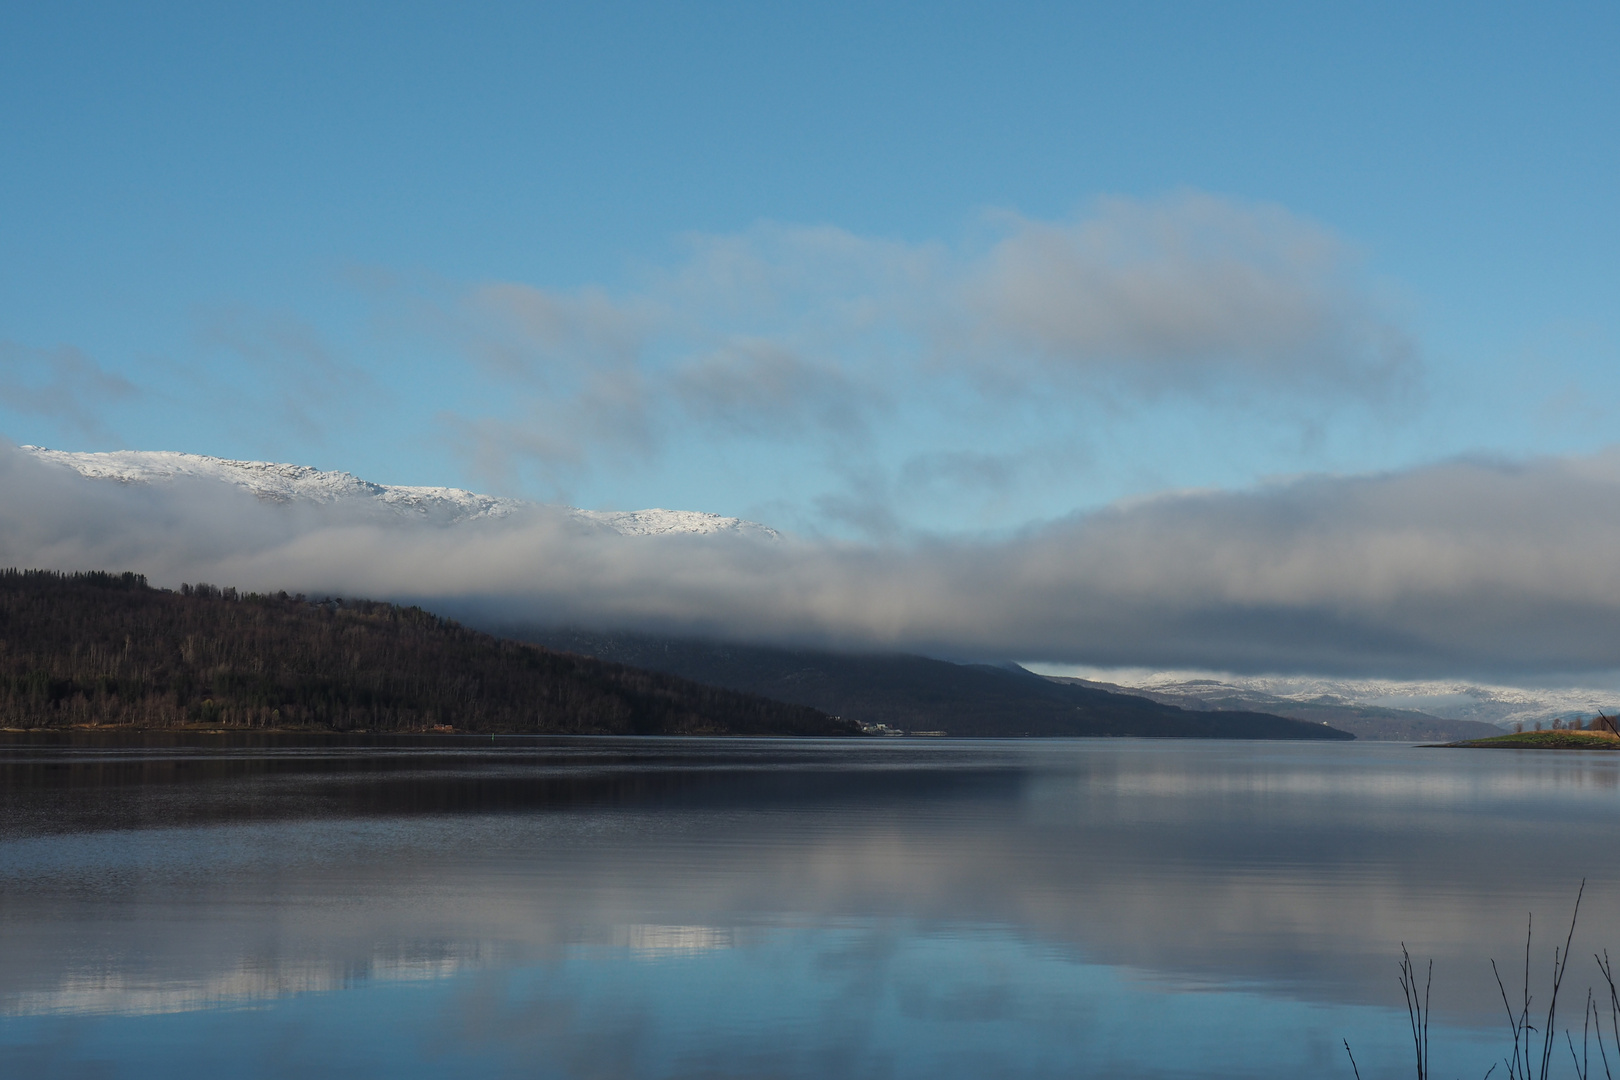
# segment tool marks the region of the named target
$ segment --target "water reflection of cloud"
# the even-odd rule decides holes
[[[1546,929],[1565,917],[1578,878],[1592,877],[1579,949],[1618,943],[1602,936],[1620,921],[1620,871],[1601,858],[1620,819],[1609,763],[1388,748],[1114,744],[908,750],[903,769],[886,773],[868,756],[858,783],[824,766],[866,748],[829,748],[778,772],[683,774],[663,759],[605,786],[575,789],[576,802],[419,816],[307,816],[184,829],[111,831],[0,842],[0,883],[8,917],[0,926],[0,995],[11,1012],[166,1011],[422,978],[565,966],[579,954],[676,964],[756,949],[773,931],[796,927],[891,928],[820,959],[849,971],[851,991],[882,975],[882,956],[914,937],[948,939],[992,929],[1071,963],[1105,964],[1171,985],[1245,986],[1279,997],[1338,1004],[1387,1004],[1400,941],[1437,960],[1436,1002],[1448,1015],[1495,1019],[1487,959],[1521,953],[1526,910]],[[242,800],[312,800],[308,784],[235,787]],[[108,817],[163,814],[129,787],[107,807]],[[1023,761],[1012,780],[961,767],[971,755]],[[77,950],[111,918],[122,922],[91,964]],[[949,1008],[948,986],[918,1000]],[[467,784],[467,769],[438,781]]]
[[[799,1077],[1172,1076],[1292,1077],[1331,1074],[1343,1053],[1336,1039],[1349,1035],[1364,1058],[1389,1061],[1402,1051],[1398,1017],[1382,1007],[1324,1008],[1255,991],[1183,994],[1123,967],[1093,964],[995,930],[961,928],[950,934],[896,922],[858,926],[782,929],[754,937],[747,948],[698,954],[674,964],[571,962],[445,985],[440,1012],[450,1019],[434,1036],[431,1049],[438,1059],[470,1058],[533,1062],[547,1076]],[[1437,1029],[1438,1056],[1489,1061],[1476,1032]]]
[[[614,927],[610,936],[613,946],[629,949],[632,954],[640,956],[686,955],[730,948],[735,944],[735,934],[731,928],[704,926],[669,926],[634,924]]]
[[[1495,772],[1460,775],[1454,774],[1358,772],[1324,769],[1278,772],[1267,770],[1244,774],[1210,774],[1194,771],[1135,772],[1108,780],[1118,795],[1192,799],[1224,794],[1329,796],[1357,799],[1467,803],[1482,800],[1540,800],[1573,796],[1572,788],[1620,789],[1620,763],[1608,762],[1591,766],[1584,763],[1559,770],[1559,787],[1550,788],[1545,775],[1519,775]],[[1081,782],[1089,786],[1097,781],[1089,776]]]
[[[355,959],[258,957],[242,961],[230,969],[199,979],[173,979],[122,971],[70,972],[55,987],[0,996],[0,1015],[27,1016],[103,1014],[154,1015],[243,1006],[296,995],[331,992],[369,983],[419,982],[446,978],[488,962],[476,947],[461,953],[439,950],[435,954],[382,953],[357,963]]]

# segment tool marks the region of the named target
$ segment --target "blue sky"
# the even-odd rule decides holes
[[[162,449],[301,462],[394,483],[450,484],[609,509],[664,505],[746,515],[807,534],[878,539],[1007,530],[1130,498],[1189,488],[1242,489],[1270,476],[1398,470],[1467,455],[1513,458],[1590,453],[1611,443],[1620,388],[1620,219],[1614,195],[1620,171],[1620,10],[1612,5],[573,5],[62,5],[8,5],[0,23],[0,436],[65,449]]]

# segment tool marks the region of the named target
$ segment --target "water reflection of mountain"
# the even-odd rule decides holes
[[[338,816],[382,817],[650,806],[748,808],[833,801],[863,803],[872,811],[918,799],[1011,796],[1026,779],[1026,761],[1003,752],[928,752],[888,744],[865,753],[746,739],[704,743],[638,739],[339,736],[153,734],[110,736],[79,733],[0,736],[0,833],[63,832]],[[5,753],[8,745],[32,744],[26,752]]]

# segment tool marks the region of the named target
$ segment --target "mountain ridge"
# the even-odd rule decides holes
[[[1377,707],[1328,697],[1302,701],[1256,691],[1244,691],[1213,680],[1198,680],[1156,688],[1140,689],[1123,685],[1071,677],[1045,675],[1053,681],[1135,695],[1196,711],[1258,711],[1309,722],[1323,722],[1354,734],[1360,740],[1421,742],[1478,738],[1499,734],[1501,729],[1483,722],[1443,718],[1414,710]]]
[[[355,505],[379,508],[403,517],[449,525],[514,516],[550,505],[507,497],[487,495],[452,487],[377,484],[349,473],[287,463],[222,458],[171,451],[74,452],[26,445],[17,448],[40,461],[69,468],[89,479],[135,485],[171,483],[183,479],[229,483],[264,501],[277,504]],[[773,540],[781,538],[777,530],[753,521],[704,512],[652,508],[629,511],[597,511],[557,506],[575,522],[629,536],[735,533]]]
[[[1620,691],[1588,686],[1513,686],[1458,679],[1403,680],[1365,677],[1295,675],[1243,675],[1231,673],[1163,670],[1080,668],[1066,666],[1036,669],[1046,677],[1074,678],[1090,684],[1151,697],[1192,708],[1220,707],[1225,700],[1280,713],[1284,708],[1349,708],[1392,719],[1404,718],[1415,723],[1480,724],[1492,730],[1457,728],[1477,732],[1457,738],[1499,734],[1505,730],[1579,718],[1584,720],[1620,711]]]
[[[841,653],[568,628],[505,625],[494,629],[505,635],[556,649],[591,656],[818,709],[867,726],[968,737],[1132,736],[1194,738],[1351,739],[1353,735],[1328,725],[1255,712],[1186,710],[1142,697],[1059,684],[1015,665],[961,664],[908,654]]]

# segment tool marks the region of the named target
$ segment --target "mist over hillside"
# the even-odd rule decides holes
[[[1469,460],[1380,476],[1301,478],[1236,492],[1177,493],[1110,507],[1002,535],[859,542],[787,535],[745,520],[692,511],[585,511],[440,488],[390,486],[301,466],[140,452],[77,454],[0,446],[0,563],[67,570],[125,565],[170,588],[195,580],[227,581],[251,591],[378,597],[451,614],[471,624],[567,625],[839,651],[902,652],[945,658],[1010,657],[1039,664],[1290,673],[1302,677],[1469,680],[1476,686],[1609,680],[1620,648],[1620,593],[1608,544],[1620,483],[1620,455],[1506,466]]]

